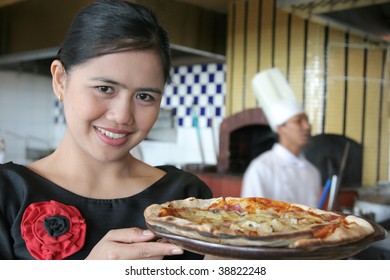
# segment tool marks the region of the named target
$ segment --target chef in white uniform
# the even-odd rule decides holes
[[[311,134],[311,127],[307,116],[291,88],[279,69],[273,68],[256,74],[252,81],[253,90],[259,103],[262,108],[273,131],[278,134],[279,142],[274,144],[273,148],[261,154],[250,163],[244,174],[241,197],[263,197],[288,202],[298,203],[314,207],[317,207],[320,196],[321,186],[321,175],[317,168],[308,161],[301,152],[302,148],[307,144]]]

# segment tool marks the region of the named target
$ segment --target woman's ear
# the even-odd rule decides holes
[[[52,83],[53,90],[58,99],[59,99],[61,103],[63,99],[63,95],[65,87],[66,77],[66,73],[64,68],[62,64],[59,60],[54,60],[51,65]]]

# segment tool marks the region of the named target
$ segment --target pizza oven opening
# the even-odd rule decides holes
[[[229,149],[230,151],[228,172],[241,174],[245,172],[246,168],[253,159],[264,152],[272,148],[273,144],[277,141],[277,137],[275,133],[271,130],[269,126],[263,125],[250,125],[239,128],[235,130],[230,133],[230,142]]]
[[[248,109],[225,118],[221,125],[220,132],[220,137],[219,154],[217,160],[217,169],[220,173],[243,174],[252,159],[253,159],[258,155],[271,148],[273,144],[277,141],[277,136],[271,129],[262,110],[259,108],[254,108],[252,109]]]

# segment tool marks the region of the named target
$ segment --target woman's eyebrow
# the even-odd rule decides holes
[[[111,84],[120,86],[121,87],[126,88],[126,85],[124,84],[111,79],[103,77],[98,77],[90,79],[93,81],[97,81]]]
[[[97,81],[106,83],[114,85],[116,85],[123,88],[127,88],[128,87],[124,84],[108,78],[102,77],[97,77],[92,79],[93,81]],[[136,91],[144,91],[156,93],[158,94],[162,94],[162,92],[160,89],[152,87],[141,87],[136,89],[138,90]]]
[[[147,87],[143,88],[145,87],[140,87],[142,88],[138,88],[138,91],[142,91],[151,92],[159,94],[162,94],[162,91],[161,90],[157,88]]]

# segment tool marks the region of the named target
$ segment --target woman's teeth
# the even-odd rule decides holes
[[[101,128],[97,128],[98,132],[99,131],[108,137],[112,139],[118,139],[122,138],[126,136],[126,134],[122,134],[114,133],[108,131]]]

